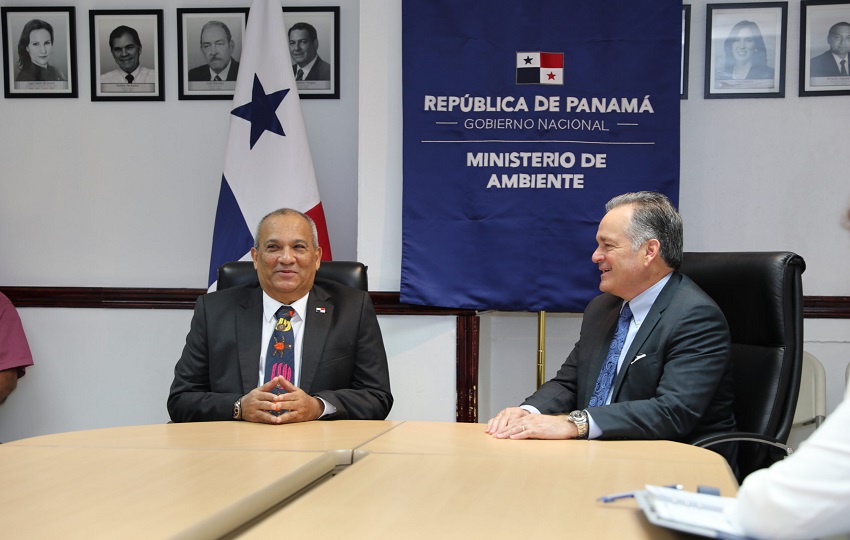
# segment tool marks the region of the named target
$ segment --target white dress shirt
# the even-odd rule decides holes
[[[309,73],[319,57],[316,55],[306,66],[302,67],[296,64],[295,65],[295,75],[300,68],[303,72],[302,80],[306,80]]]
[[[309,293],[290,305],[295,312],[291,319],[294,342],[294,363],[292,383],[296,386],[300,386],[300,378],[302,361],[303,341],[307,302],[309,295]],[[278,309],[285,305],[271,297],[263,290],[263,323],[259,364],[258,381],[258,386],[262,386],[264,382],[266,357],[269,343],[277,321],[275,315]],[[336,408],[320,397],[316,396],[324,403],[324,411],[321,416],[336,412]]]
[[[850,537],[850,389],[848,389],[842,402],[811,435],[794,454],[768,468],[759,470],[747,476],[737,494],[736,502],[729,510],[730,519],[741,526],[747,535],[754,538],[787,539],[808,539],[839,535],[843,538]]]
[[[156,72],[153,70],[140,65],[131,75],[133,75],[133,84],[155,84],[157,81]],[[126,77],[127,73],[119,68],[103,74],[100,79],[100,83],[111,84],[128,84]]]

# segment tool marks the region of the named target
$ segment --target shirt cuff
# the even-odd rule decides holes
[[[531,405],[521,405],[520,408],[527,411],[528,412],[534,414],[541,414],[539,410],[535,407]]]
[[[318,396],[315,396],[321,400],[324,405],[324,409],[322,413],[319,418],[322,418],[326,416],[331,415],[337,412],[336,407],[328,402],[324,399]]]
[[[602,434],[601,428],[596,424],[588,410],[584,410],[587,412],[588,420],[588,439],[595,439],[599,438]]]

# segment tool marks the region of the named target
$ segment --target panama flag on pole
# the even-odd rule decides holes
[[[306,213],[316,222],[324,259],[331,260],[331,250],[296,85],[293,74],[282,10],[279,0],[254,0],[250,9],[231,114],[224,168],[216,213],[208,281],[213,291],[218,267],[225,262],[250,259],[250,249],[254,244],[253,231],[261,218],[275,209],[287,207]]]

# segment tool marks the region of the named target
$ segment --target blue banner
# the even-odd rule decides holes
[[[679,101],[682,22],[680,0],[627,0],[596,2],[553,0],[403,0],[403,231],[401,302],[479,310],[581,312],[598,290],[599,272],[591,260],[597,226],[608,198],[628,191],[653,190],[666,194],[677,206],[679,174]]]

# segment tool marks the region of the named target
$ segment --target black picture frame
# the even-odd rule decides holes
[[[242,56],[242,49],[249,8],[177,8],[178,66],[178,100],[231,100],[234,94],[239,62]],[[231,59],[223,69],[226,73],[221,81],[212,80],[211,72],[201,39],[204,26],[212,21],[222,23],[224,27],[231,37],[232,45],[223,44],[230,50]]]
[[[151,10],[89,10],[89,17],[91,68],[91,101],[165,101],[164,74],[165,69],[163,47],[163,9]],[[119,66],[109,43],[111,33],[122,26],[134,30],[138,35],[141,47],[141,52],[136,54],[138,67],[132,81],[121,81],[127,74]],[[122,34],[118,39],[125,38],[132,34]]]
[[[310,80],[312,75],[308,73],[307,80],[297,82],[299,97],[303,99],[339,99],[340,95],[340,6],[320,6],[302,7],[283,7],[285,29],[288,37],[294,25],[298,23],[306,23],[313,26],[316,30],[319,44],[317,50],[319,59],[330,64],[329,70],[329,80]],[[293,74],[296,74],[295,63],[293,59]]]
[[[840,57],[842,49],[845,55],[845,71],[850,74],[850,44],[847,40],[850,35],[850,26],[841,23],[850,23],[850,2],[842,0],[802,0],[801,6],[799,89],[799,96],[827,96],[850,95],[850,75],[841,75],[840,66],[832,52],[837,51]]]
[[[683,4],[682,9],[682,32],[680,72],[680,99],[685,101],[688,97],[689,60],[690,40],[691,5]]]
[[[719,98],[784,98],[785,88],[785,69],[788,2],[761,2],[751,3],[707,4],[704,98],[708,99]],[[739,33],[746,36],[739,49],[739,59],[733,51],[733,45]]]
[[[4,94],[6,98],[78,98],[75,7],[0,7],[2,21]],[[30,52],[23,53],[31,60],[20,60],[19,44],[25,30],[31,36],[40,29],[50,41],[48,48],[44,49],[46,41],[42,40],[24,46],[24,51],[29,51],[31,47],[40,47],[38,56],[46,65],[40,66],[40,61],[32,62]],[[28,65],[23,68],[24,61]]]

